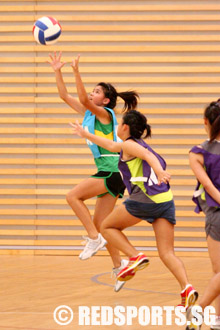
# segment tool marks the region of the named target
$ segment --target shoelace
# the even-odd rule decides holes
[[[86,244],[85,249],[89,249],[95,247],[96,246],[96,242],[93,242],[95,241],[86,236],[83,236],[83,238],[85,241],[85,246]]]
[[[129,261],[126,267],[127,267],[131,266],[134,262],[134,261],[129,259]]]
[[[127,267],[127,263],[126,265],[123,260],[121,264],[118,268],[112,268],[111,277],[112,279],[112,277],[116,278],[118,274],[123,268]]]
[[[137,257],[135,261],[133,259],[132,261],[130,257],[128,264],[127,263],[126,267],[130,267],[133,263],[139,259]]]
[[[87,236],[83,236],[81,237],[85,240],[81,242],[81,245],[86,245],[87,243],[88,237]]]

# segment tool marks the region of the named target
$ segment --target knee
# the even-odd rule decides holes
[[[159,256],[161,260],[165,263],[169,260],[170,260],[170,256],[173,255],[174,255],[174,251],[172,250],[164,250],[162,251],[157,251],[159,252]]]
[[[70,204],[71,196],[71,191],[69,191],[66,195],[66,200],[68,204]]]
[[[99,231],[102,235],[104,238],[107,232],[108,227],[106,226],[105,222],[102,222],[99,227]]]
[[[216,274],[220,273],[220,264],[216,263],[212,264],[212,269],[214,274]]]
[[[159,258],[164,262],[166,259],[166,253],[157,251],[159,252]]]
[[[216,287],[220,288],[220,272],[219,272],[215,275]]]
[[[103,236],[103,232],[104,233],[106,228],[104,224],[105,223],[101,223],[99,229],[100,232]]]
[[[69,191],[66,195],[66,200],[69,205],[71,205],[74,201],[75,199],[76,201],[77,197],[73,190]]]

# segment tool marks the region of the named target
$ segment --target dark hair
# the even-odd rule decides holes
[[[115,88],[114,86],[109,83],[107,83],[101,82],[97,84],[97,86],[101,86],[105,95],[106,98],[109,98],[110,101],[109,102],[107,105],[109,108],[114,109],[116,105],[117,101],[117,97],[119,97],[123,99],[125,104],[124,103],[123,111],[129,111],[136,108],[137,106],[139,95],[134,91],[129,91],[118,93]]]
[[[140,139],[142,136],[145,130],[146,130],[146,135],[142,138],[146,138],[151,136],[151,129],[150,125],[147,124],[147,119],[143,114],[138,111],[134,110],[132,110],[130,111],[125,113],[123,117],[123,124],[127,124],[129,127],[131,136],[137,139]]]
[[[216,102],[211,102],[204,112],[204,117],[207,118],[211,126],[210,137],[209,143],[210,142],[211,142],[216,139],[216,138],[220,132],[220,99]]]

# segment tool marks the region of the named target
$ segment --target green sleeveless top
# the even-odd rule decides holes
[[[115,152],[114,153],[107,150],[101,147],[98,147],[99,149],[100,154],[104,156],[97,158],[94,159],[94,160],[97,167],[98,171],[119,172],[118,167],[119,154]],[[103,137],[113,141],[113,122],[112,120],[109,124],[105,124],[101,123],[98,119],[95,119],[95,135]]]

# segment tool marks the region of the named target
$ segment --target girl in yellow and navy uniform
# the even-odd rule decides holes
[[[135,157],[127,160],[123,160],[123,151],[121,151],[119,162],[119,169],[123,175],[123,180],[129,193],[129,198],[124,203],[127,211],[133,215],[150,223],[153,223],[157,218],[164,217],[172,224],[176,224],[175,213],[175,209],[172,192],[168,183],[162,183],[158,186],[158,180],[154,171],[145,160]],[[125,141],[131,140],[143,147],[156,156],[160,163],[162,168],[165,170],[166,164],[163,158],[159,155],[147,144],[143,140],[130,137]]]
[[[128,191],[129,196],[124,203],[112,211],[103,222],[101,228],[101,233],[109,243],[129,257],[129,263],[118,273],[117,277],[118,281],[127,281],[134,277],[136,271],[144,268],[150,263],[145,254],[139,252],[129,241],[122,231],[126,228],[134,225],[143,220],[147,221],[152,224],[155,233],[158,252],[162,261],[175,277],[179,283],[182,290],[181,295],[181,305],[186,308],[195,303],[198,297],[198,293],[188,281],[187,275],[183,263],[174,253],[174,226],[176,222],[175,217],[175,208],[173,200],[173,196],[168,182],[170,177],[166,171],[166,164],[164,159],[159,155],[141,138],[145,131],[148,138],[151,134],[151,129],[145,116],[136,110],[132,110],[125,113],[118,128],[118,135],[122,140],[122,142],[114,142],[92,134],[85,130],[77,123],[74,125],[75,133],[90,140],[90,141],[113,152],[120,152],[119,164],[119,168]]]

